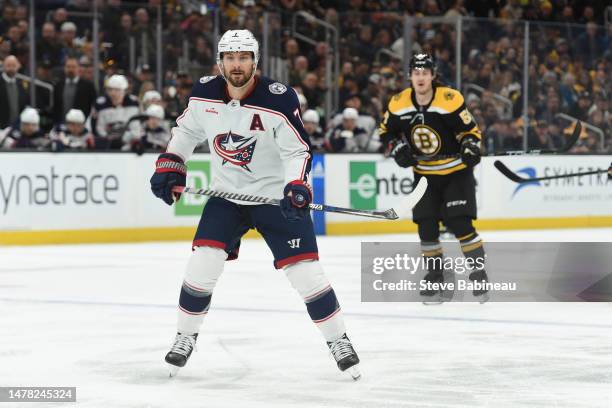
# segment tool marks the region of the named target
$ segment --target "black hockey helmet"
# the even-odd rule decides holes
[[[409,75],[413,69],[430,69],[434,77],[437,71],[437,67],[435,62],[433,56],[427,53],[421,53],[413,55],[411,59],[409,65]]]

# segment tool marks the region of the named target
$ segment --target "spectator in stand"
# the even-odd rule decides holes
[[[588,117],[588,123],[600,129],[604,134],[604,140],[609,139],[609,135],[610,136],[606,118],[605,113],[597,109],[591,111]],[[601,144],[600,142],[597,144]]]
[[[298,42],[293,38],[288,38],[286,42],[285,43],[285,53],[284,57],[287,63],[290,64],[300,55],[300,51]]]
[[[54,118],[57,123],[61,122],[69,110],[73,109],[77,109],[83,113],[86,117],[89,116],[92,107],[95,102],[97,95],[94,84],[91,81],[80,76],[80,65],[76,58],[69,57],[65,60],[64,67],[64,78],[55,85],[54,90]]]
[[[605,43],[603,30],[601,31],[595,22],[590,21],[586,23],[585,31],[580,34],[577,39],[577,44],[576,48],[578,52],[577,57],[582,59],[588,69],[598,60],[605,50]]]
[[[561,107],[560,98],[555,88],[550,87],[548,92],[544,109],[540,111],[536,114],[537,118],[542,120],[547,123],[552,122],[556,120],[556,115],[561,112]]]
[[[213,55],[213,51],[210,45],[204,36],[197,36],[194,45],[194,49],[192,54],[191,61],[195,66],[205,70],[205,71],[209,71],[210,67],[215,64],[215,59]]]
[[[570,115],[580,120],[584,121],[588,121],[588,112],[591,107],[592,103],[592,99],[591,95],[588,91],[584,91],[579,94],[578,101],[573,110],[570,111]]]
[[[136,49],[141,50],[145,48],[149,58],[149,63],[154,62],[154,57],[156,52],[155,47],[155,35],[153,31],[155,25],[150,20],[149,12],[144,8],[140,8],[136,10],[134,17],[134,23],[133,32],[136,45]]]
[[[355,41],[352,47],[351,51],[351,55],[357,56],[362,60],[369,61],[373,61],[375,58],[376,50],[372,47],[367,45],[372,44],[373,35],[372,30],[372,25],[365,24],[360,27],[358,41]]]
[[[558,135],[553,135],[549,133],[549,122],[542,120],[538,120],[535,128],[528,133],[528,149],[548,149],[552,150],[560,148],[563,145]]]
[[[357,81],[355,77],[351,75],[343,76],[343,81],[342,86],[339,91],[339,97],[341,106],[346,106],[346,100],[355,96],[358,95],[360,90]]]
[[[308,58],[309,62],[309,70],[315,70],[318,68],[324,68],[327,60],[329,57],[329,45],[325,42],[321,41],[316,44],[314,52],[312,52]]]
[[[10,44],[10,48],[9,52],[14,55],[18,55],[21,53],[23,36],[21,31],[17,25],[14,25],[9,27],[7,31],[5,36],[8,41],[8,44]]]
[[[80,57],[75,41],[77,30],[77,26],[73,23],[68,21],[61,24],[61,44],[60,59],[63,64],[67,58],[72,57]]]
[[[0,129],[3,129],[15,122],[25,107],[29,102],[29,95],[22,81],[16,79],[16,75],[21,67],[21,65],[15,56],[11,55],[4,59],[3,64],[3,71],[0,80],[0,105],[3,107],[0,110]]]
[[[323,95],[320,91],[318,84],[318,78],[316,74],[312,72],[308,72],[304,78],[301,84],[302,91],[308,102],[310,107],[314,108],[322,106],[323,99]]]
[[[381,78],[379,74],[374,73],[369,76],[367,85],[360,95],[360,100],[364,102],[363,105],[362,112],[367,115],[373,117],[376,123],[380,122],[381,116],[383,109],[383,103],[382,90],[380,85],[381,81]]]
[[[105,30],[105,37],[112,45],[108,52],[108,58],[114,60],[118,67],[124,70],[129,70],[129,49],[130,39],[134,34],[133,20],[131,15],[125,11],[119,18],[119,27],[115,30]]]
[[[612,66],[607,67],[606,61],[602,59],[596,63],[596,64],[593,76],[593,91],[603,93],[612,94],[612,82],[609,77],[609,73]],[[611,35],[610,38],[612,42],[612,24],[610,24]],[[612,47],[612,44],[609,45]]]
[[[293,64],[289,71],[289,86],[295,86],[301,84],[304,79],[308,73],[308,59],[304,56],[300,55],[300,56],[295,57]]]
[[[64,8],[57,8],[53,13],[52,18],[52,22],[55,26],[57,31],[60,31],[63,24],[68,21],[68,17],[67,10]]]
[[[91,61],[88,57],[84,56],[78,60],[79,62],[79,71],[78,75],[82,78],[87,80],[93,83],[94,79],[93,65],[92,65]],[[95,88],[96,84],[94,84]]]
[[[48,61],[53,66],[60,65],[61,49],[58,42],[57,33],[54,24],[50,22],[47,22],[43,24],[41,32],[41,37],[37,43],[36,46],[37,51],[36,56],[37,61]]]
[[[562,105],[565,111],[573,111],[578,101],[578,93],[575,87],[575,76],[571,73],[567,72],[563,77],[563,81],[559,88],[562,100]]]

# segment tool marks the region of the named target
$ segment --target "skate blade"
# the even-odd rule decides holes
[[[346,372],[351,376],[354,381],[358,381],[361,377],[361,374],[359,369],[357,365],[359,364],[355,365],[346,369]]]
[[[176,377],[180,368],[180,367],[175,366],[170,364],[168,364],[169,374],[169,378]]]
[[[422,301],[423,305],[439,305],[443,303],[444,303],[444,298],[440,295],[442,294],[438,293],[430,297],[430,298],[431,299]]]

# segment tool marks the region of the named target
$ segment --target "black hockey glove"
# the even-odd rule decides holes
[[[472,137],[467,136],[461,143],[460,150],[461,161],[469,167],[473,167],[477,165],[481,161],[481,157],[480,142],[476,139]]]
[[[186,182],[186,166],[181,158],[175,154],[167,153],[160,154],[156,162],[156,170],[150,180],[151,185],[151,189],[154,195],[160,198],[169,205],[173,205],[175,196],[177,201],[181,195],[172,192],[172,188],[176,186],[185,186]]]
[[[300,180],[296,180],[287,184],[283,190],[284,197],[280,202],[280,208],[283,215],[286,218],[290,221],[298,221],[309,215],[309,205],[312,201],[312,190],[308,184]]]
[[[411,147],[408,143],[398,140],[393,140],[389,145],[389,156],[394,158],[395,161],[400,167],[405,168],[417,165],[417,159],[413,156]]]

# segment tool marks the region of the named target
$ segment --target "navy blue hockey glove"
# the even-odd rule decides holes
[[[174,197],[178,200],[181,194],[172,193],[172,188],[176,186],[185,186],[186,182],[186,166],[181,158],[175,154],[167,153],[160,154],[156,162],[156,170],[150,180],[151,185],[151,189],[154,195],[161,199],[169,205],[173,205]]]
[[[395,140],[390,142],[388,150],[389,151],[388,156],[393,157],[395,161],[400,167],[405,168],[417,165],[417,161],[412,152],[412,150],[409,144],[405,142],[399,140]]]
[[[481,156],[480,143],[477,139],[468,136],[461,141],[460,152],[461,159],[464,164],[469,167],[473,167],[477,165],[481,160]]]
[[[283,190],[284,197],[280,202],[280,208],[283,215],[286,218],[290,221],[298,221],[309,215],[309,205],[312,201],[312,190],[308,184],[300,180],[296,180],[287,184]]]

